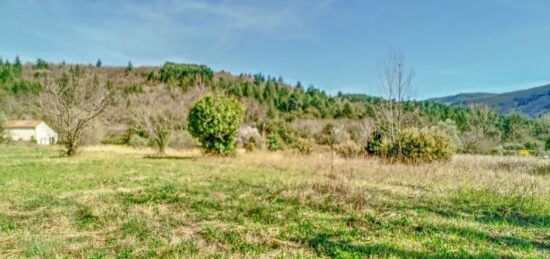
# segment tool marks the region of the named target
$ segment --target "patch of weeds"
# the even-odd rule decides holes
[[[550,227],[550,215],[545,210],[546,206],[539,201],[526,196],[518,195],[509,195],[503,196],[490,190],[478,190],[471,188],[465,188],[452,198],[450,209],[454,211],[459,211],[476,216],[479,221],[486,223],[505,223],[519,226]]]
[[[206,241],[230,245],[232,250],[237,251],[248,254],[258,254],[266,250],[261,245],[252,243],[246,242],[241,233],[233,230],[223,230],[210,226],[203,228],[199,233],[203,236]]]
[[[322,255],[329,256],[333,258],[361,258],[363,254],[362,252],[354,247],[349,245],[345,243],[341,243],[330,239],[329,234],[320,234],[308,241],[309,246],[315,250],[317,254]]]
[[[37,209],[41,207],[50,207],[62,205],[63,203],[62,201],[50,195],[40,195],[40,196],[34,199],[26,201],[23,206],[23,209],[28,210],[33,210]]]
[[[195,255],[199,253],[199,249],[197,245],[194,241],[190,240],[187,240],[183,241],[178,244],[177,245],[174,252],[177,254],[184,254],[191,255]]]
[[[194,201],[191,205],[191,209],[195,212],[199,213],[199,217],[205,219],[214,216],[214,212],[217,212],[221,210],[221,206],[219,202],[212,200],[204,199],[200,199],[202,200]]]
[[[132,258],[133,253],[133,249],[131,248],[124,248],[116,253],[116,258],[124,259],[125,258]]]
[[[105,258],[105,255],[103,251],[96,251],[92,253],[85,258],[89,259],[101,259]]]
[[[383,223],[379,220],[373,215],[372,215],[368,213],[361,217],[355,215],[351,215],[346,218],[345,221],[346,226],[352,229],[357,230],[364,230],[375,229],[380,228],[380,227]]]
[[[101,226],[101,221],[100,223],[99,217],[95,216],[89,207],[80,205],[77,209],[74,216],[74,223],[77,227],[82,229],[87,228],[96,228],[100,226]]]
[[[545,176],[546,175],[550,175],[550,165],[544,165],[533,168],[529,172],[530,174],[537,175]]]
[[[224,231],[215,227],[209,226],[208,226],[204,228],[199,232],[206,240],[211,241],[213,241],[228,244],[235,244],[241,242],[241,238],[239,234],[237,232],[231,231]]]
[[[410,218],[404,215],[401,216],[389,219],[388,222],[389,225],[394,226],[406,227],[411,225],[411,221]]]
[[[151,233],[151,231],[148,226],[146,221],[142,219],[134,217],[130,217],[122,226],[121,229],[124,236],[133,236],[141,240],[142,240],[146,239],[149,234]]]
[[[124,204],[132,204],[155,203],[163,202],[168,203],[175,203],[181,201],[181,199],[179,195],[177,186],[173,183],[169,183],[158,187],[151,188],[147,190],[136,193],[128,194],[119,194],[123,200]]]
[[[0,233],[5,233],[10,232],[16,229],[17,227],[17,226],[14,220],[13,220],[6,215],[2,214],[0,214]]]
[[[50,249],[50,247],[43,243],[35,240],[34,241],[28,244],[25,250],[26,252],[27,257],[47,257]]]
[[[262,205],[257,205],[249,208],[245,208],[245,210],[244,215],[249,218],[253,221],[259,223],[271,224],[275,222],[276,219],[273,215],[273,211],[269,209],[269,207]]]

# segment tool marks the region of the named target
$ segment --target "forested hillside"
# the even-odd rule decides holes
[[[432,99],[434,101],[440,103],[457,106],[467,107],[475,104],[480,105],[486,105],[493,108],[496,113],[503,114],[518,113],[533,117],[537,117],[543,114],[550,112],[550,85],[544,85],[539,87],[499,94],[479,93],[460,94],[452,96]]]
[[[45,90],[45,85],[58,83],[69,70],[74,74],[88,78],[90,83],[99,82],[116,89],[114,101],[86,133],[85,143],[104,143],[139,146],[150,142],[150,133],[139,122],[140,116],[147,113],[154,117],[169,113],[175,122],[168,146],[181,147],[196,144],[186,131],[186,118],[189,107],[202,95],[208,92],[216,92],[235,97],[246,106],[244,125],[258,130],[257,145],[271,150],[294,149],[307,152],[328,145],[323,136],[332,128],[340,128],[342,133],[337,142],[336,149],[347,155],[369,151],[368,144],[376,138],[382,119],[378,110],[388,100],[361,94],[340,94],[332,96],[313,86],[304,86],[299,82],[291,86],[283,78],[259,74],[251,75],[247,74],[233,75],[222,71],[216,72],[204,65],[166,63],[161,67],[133,67],[130,62],[127,67],[102,67],[100,61],[95,65],[52,64],[40,59],[33,63],[23,64],[17,57],[14,61],[0,60],[0,111],[5,118],[30,118],[43,119],[54,127],[59,127],[48,113],[41,97]],[[460,152],[506,154],[525,149],[535,153],[544,152],[546,141],[550,133],[550,116],[542,115],[536,118],[528,118],[518,114],[500,115],[485,106],[467,107],[455,107],[431,101],[405,101],[406,127],[437,128],[447,133],[456,143]]]

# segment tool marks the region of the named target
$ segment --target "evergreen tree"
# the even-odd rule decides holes
[[[126,66],[126,71],[132,71],[133,69],[133,65],[131,61],[129,61],[127,67]]]
[[[17,70],[21,71],[22,69],[22,63],[19,57],[20,56],[16,56],[14,64],[14,68]]]
[[[96,63],[96,67],[98,68],[102,66],[102,62],[99,58]]]
[[[34,67],[34,68],[39,69],[47,69],[49,68],[49,64],[44,60],[40,58],[38,58]]]

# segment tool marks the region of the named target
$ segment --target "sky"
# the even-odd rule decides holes
[[[104,65],[126,66],[129,60],[134,66],[149,65],[161,66],[165,61],[206,64],[216,70],[225,70],[235,74],[260,72],[266,75],[281,76],[289,83],[299,81],[306,86],[311,84],[332,94],[339,92],[379,95],[380,63],[393,51],[400,51],[406,58],[406,64],[416,72],[413,84],[416,90],[416,100],[467,92],[504,92],[528,88],[550,83],[550,0],[519,1],[515,0],[279,0],[218,0],[162,0],[156,1],[134,0],[62,1],[1,0],[0,7],[0,57],[13,59],[17,55],[24,61],[35,61],[38,57],[53,62],[94,64],[99,58]]]

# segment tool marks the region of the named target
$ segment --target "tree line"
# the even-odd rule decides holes
[[[436,128],[452,138],[460,152],[505,154],[524,149],[534,152],[544,152],[549,134],[550,116],[544,115],[538,118],[529,118],[519,114],[499,115],[486,106],[454,107],[427,101],[415,101],[405,92],[415,73],[405,73],[404,85],[385,85],[398,88],[390,95],[375,97],[362,94],[350,94],[338,93],[335,97],[311,85],[306,88],[299,82],[293,85],[286,83],[282,77],[274,77],[261,74],[243,74],[235,76],[223,72],[217,73],[205,65],[166,63],[159,69],[138,70],[129,64],[121,81],[116,83],[96,77],[103,71],[99,59],[95,66],[52,65],[41,59],[29,66],[32,75],[23,76],[24,66],[17,57],[13,62],[0,59],[0,97],[36,96],[44,105],[47,94],[57,96],[51,85],[59,87],[57,95],[72,88],[73,95],[92,96],[91,92],[80,92],[74,89],[87,88],[95,93],[106,94],[116,90],[106,103],[138,103],[141,110],[128,117],[131,132],[156,139],[157,146],[165,146],[170,135],[168,131],[175,129],[187,129],[186,123],[168,123],[173,120],[184,121],[186,115],[181,115],[182,103],[190,102],[179,97],[188,95],[196,89],[232,97],[246,105],[243,122],[257,129],[264,139],[254,141],[263,142],[269,149],[276,150],[287,148],[309,151],[312,144],[321,144],[317,135],[322,134],[322,129],[314,132],[295,127],[302,121],[321,121],[346,124],[343,130],[346,136],[342,142],[354,142],[359,148],[366,150],[376,142],[373,136],[384,135],[393,140],[398,139],[399,132],[407,128]],[[394,71],[389,68],[401,67],[403,60],[399,53],[389,59],[388,70],[382,80],[393,82]],[[90,117],[95,109],[108,109],[100,105],[89,104]],[[147,103],[163,103],[156,106],[157,111],[148,108]],[[143,90],[162,83],[165,87],[154,90]],[[132,76],[145,79],[129,83]],[[83,85],[100,85],[101,88],[87,87]],[[74,128],[59,124],[58,128]],[[326,130],[325,135],[330,134],[332,130]],[[328,124],[319,128],[330,128]],[[362,129],[368,124],[370,129]],[[170,128],[164,130],[160,125]],[[61,74],[53,71],[62,70]],[[77,106],[73,109],[84,109]]]

